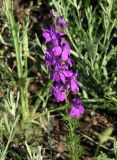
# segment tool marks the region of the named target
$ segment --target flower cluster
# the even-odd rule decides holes
[[[45,39],[46,44],[48,44],[48,47],[45,53],[45,59],[46,65],[49,69],[50,73],[50,77],[53,81],[54,82],[52,88],[52,93],[54,96],[57,102],[59,102],[63,101],[67,99],[67,96],[70,91],[74,93],[78,93],[79,92],[79,88],[80,86],[78,81],[77,80],[78,71],[73,72],[72,69],[73,64],[72,60],[70,56],[70,45],[68,41],[63,37],[65,37],[65,33],[64,31],[68,26],[68,25],[65,21],[64,23],[64,18],[65,17],[61,16],[56,19],[56,24],[55,26],[51,25],[50,28],[51,29],[45,29],[43,32],[43,36]],[[80,100],[74,99],[73,101],[73,105],[69,115],[73,117],[75,116],[78,117],[84,112],[83,107],[79,101]]]

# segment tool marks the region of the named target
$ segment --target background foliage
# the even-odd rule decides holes
[[[61,114],[66,107],[63,103],[61,107],[53,101],[50,92],[51,83],[48,76],[48,71],[45,67],[44,58],[44,52],[46,48],[44,42],[42,35],[43,29],[48,27],[52,22],[50,15],[50,9],[55,9],[58,15],[64,15],[65,20],[68,22],[69,26],[65,33],[67,33],[66,37],[70,42],[71,48],[71,52],[74,62],[74,70],[78,68],[78,78],[82,87],[80,95],[83,99],[83,103],[86,109],[101,109],[106,112],[111,111],[111,113],[116,113],[117,109],[117,47],[116,43],[117,39],[117,0],[91,0],[77,0],[50,0],[46,1],[42,0],[22,2],[23,1],[17,3],[14,1],[10,7],[10,0],[3,0],[3,5],[0,11],[0,143],[0,156],[1,160],[8,159],[11,157],[17,159],[21,159],[25,155],[25,159],[35,160],[48,158],[52,159],[52,137],[51,133],[53,126],[50,113]],[[68,157],[76,160],[83,156],[84,150],[80,143],[81,137],[77,133],[77,127],[80,123],[76,120],[70,120],[67,115],[65,110],[63,116],[63,121],[66,125],[68,133],[66,140],[68,151]],[[111,151],[114,158],[117,158],[116,138],[106,132],[107,137],[106,142],[111,138],[112,143],[112,147]],[[42,145],[44,140],[40,135],[47,135],[47,139],[49,148],[49,154]],[[108,155],[101,153],[96,159],[98,160],[105,159],[109,160]],[[100,146],[104,145],[96,142]]]

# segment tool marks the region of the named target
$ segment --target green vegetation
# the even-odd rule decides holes
[[[35,21],[30,15],[18,20],[15,9],[10,0],[3,0],[3,4],[0,10],[0,160],[14,159],[17,160],[28,160],[57,159],[53,145],[53,133],[55,120],[52,121],[53,116],[58,116],[58,119],[62,124],[66,133],[62,133],[67,149],[65,150],[67,159],[76,160],[84,159],[87,152],[83,139],[87,140],[95,144],[95,153],[92,153],[92,159],[101,160],[106,160],[117,159],[117,142],[116,131],[113,127],[109,127],[102,130],[103,132],[98,133],[98,139],[96,140],[84,133],[80,132],[80,126],[83,122],[82,120],[68,117],[69,107],[71,107],[62,103],[61,105],[53,101],[50,91],[52,83],[49,78],[48,71],[45,66],[44,59],[44,53],[46,47],[42,38],[42,30],[47,27],[50,20],[49,13],[45,13],[46,19],[42,25],[36,27],[36,31],[34,31]],[[117,113],[117,33],[117,0],[97,0],[99,1],[81,0],[48,0],[47,2],[49,12],[52,8],[57,12],[58,15],[63,15],[69,26],[65,33],[67,33],[66,37],[70,43],[72,56],[74,64],[74,70],[78,68],[78,79],[82,88],[79,95],[83,100],[83,104],[86,110],[85,115],[88,109],[95,110],[101,110],[112,115]],[[32,4],[33,12],[44,16],[45,9],[44,7],[45,3],[43,0],[38,0],[34,6]],[[111,144],[111,148],[110,148],[104,144],[109,141]],[[111,133],[115,132],[114,135]]]

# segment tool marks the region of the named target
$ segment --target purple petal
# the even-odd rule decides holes
[[[66,70],[64,71],[63,72],[66,77],[71,77],[73,74],[74,73],[68,70]]]
[[[63,83],[67,82],[66,81],[65,75],[62,73],[58,74],[60,75],[60,78]]]
[[[65,39],[63,38],[61,38],[61,46],[63,46],[67,43]]]
[[[83,106],[79,106],[79,110],[82,115],[84,112],[84,107]]]
[[[65,32],[64,31],[60,31],[58,32],[60,36],[66,35],[65,34]]]
[[[75,117],[79,118],[81,115],[82,114],[84,113],[84,107],[83,106],[79,106],[75,107],[77,106],[72,106],[71,111],[70,109],[69,116],[71,117]]]
[[[59,39],[59,35],[57,33],[53,33],[52,36],[52,42],[54,46],[55,46],[59,45],[59,41],[58,43]]]
[[[56,99],[58,102],[63,101],[67,98],[65,97],[67,97],[65,92],[61,92],[57,94]]]
[[[57,25],[63,27],[65,30],[68,26],[66,22],[64,22],[64,19],[63,21],[64,16],[61,16],[58,18]]]
[[[62,52],[62,50],[60,46],[57,46],[53,48],[52,51],[53,51],[55,56],[59,56]]]
[[[75,98],[74,100],[73,98],[73,105],[77,107],[79,107],[81,104],[81,99],[79,99]]]
[[[76,82],[73,80],[71,80],[71,90],[74,92],[76,92],[77,88],[78,87]]]
[[[49,31],[50,30],[45,30],[43,33],[43,37],[45,38],[46,42],[47,43],[51,41],[51,37]]]
[[[64,52],[62,52],[62,60],[65,61],[68,59],[68,54]]]
[[[78,74],[78,70],[76,70],[74,74],[74,78],[77,78]]]
[[[63,49],[62,56],[62,60],[65,61],[68,59],[68,55],[70,54],[70,48],[69,44],[66,44]]]
[[[58,73],[54,73],[52,76],[52,79],[57,82],[61,81],[60,80],[60,78],[58,74]]]
[[[81,114],[80,113],[79,109],[78,109],[74,107],[72,107],[69,114],[70,117],[75,117],[79,118]]]
[[[72,107],[69,113],[70,118],[71,117],[74,117],[75,115],[75,107]]]
[[[59,45],[59,41],[56,37],[55,39],[52,39],[52,42],[54,46]]]
[[[76,109],[75,114],[75,116],[79,118],[81,114],[79,109]]]

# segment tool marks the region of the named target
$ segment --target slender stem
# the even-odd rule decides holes
[[[117,99],[105,99],[101,98],[103,99],[89,99],[83,100],[83,102],[88,103],[96,103],[94,102],[98,103],[96,102],[102,103],[106,102],[105,103],[109,102],[107,103],[112,102],[117,102]]]
[[[29,118],[29,113],[28,98],[28,85],[29,83],[27,79],[28,75],[28,58],[29,54],[28,43],[28,38],[27,31],[25,26],[24,24],[23,38],[23,42],[24,56],[25,57],[24,60],[24,66],[25,64],[24,69],[24,81],[23,96],[24,94],[23,98],[25,111],[24,115],[25,113],[24,117],[26,118]]]
[[[20,46],[18,34],[17,35],[18,31],[17,24],[15,22],[14,15],[13,17],[13,12],[11,4],[11,1],[9,0],[4,0],[7,14],[9,22],[10,22],[11,29],[13,40],[16,56],[17,65],[18,79],[18,84],[17,84],[20,91],[20,96],[21,110],[22,118],[24,122],[28,119],[28,115],[30,115],[26,112],[28,112],[27,107],[29,107],[25,105],[28,105],[24,102],[26,101],[27,103],[25,88],[26,90],[26,82],[24,82],[25,80],[23,81],[24,76],[23,75],[22,57],[22,54],[20,50]],[[26,64],[27,66],[27,63]]]
[[[19,114],[16,118],[14,123],[10,131],[10,135],[9,136],[8,141],[4,150],[0,158],[0,160],[5,160],[5,158],[9,145],[13,139],[15,132],[16,126],[19,120]]]
[[[47,111],[50,113],[52,113],[58,111],[65,110],[66,109],[66,105],[64,105],[64,106],[57,108],[49,110]],[[39,118],[39,117],[47,114],[46,112],[41,112],[43,113],[36,113],[38,114],[34,113],[36,114],[32,117],[32,120],[33,118],[32,122],[34,121],[33,120],[34,120]]]
[[[5,0],[6,2],[7,13],[9,18],[9,20],[11,27],[12,34],[13,38],[14,46],[16,54],[16,58],[18,67],[17,66],[18,73],[18,77],[21,78],[22,76],[22,70],[21,57],[19,43],[18,41],[17,28],[14,18],[12,9],[10,0]]]

